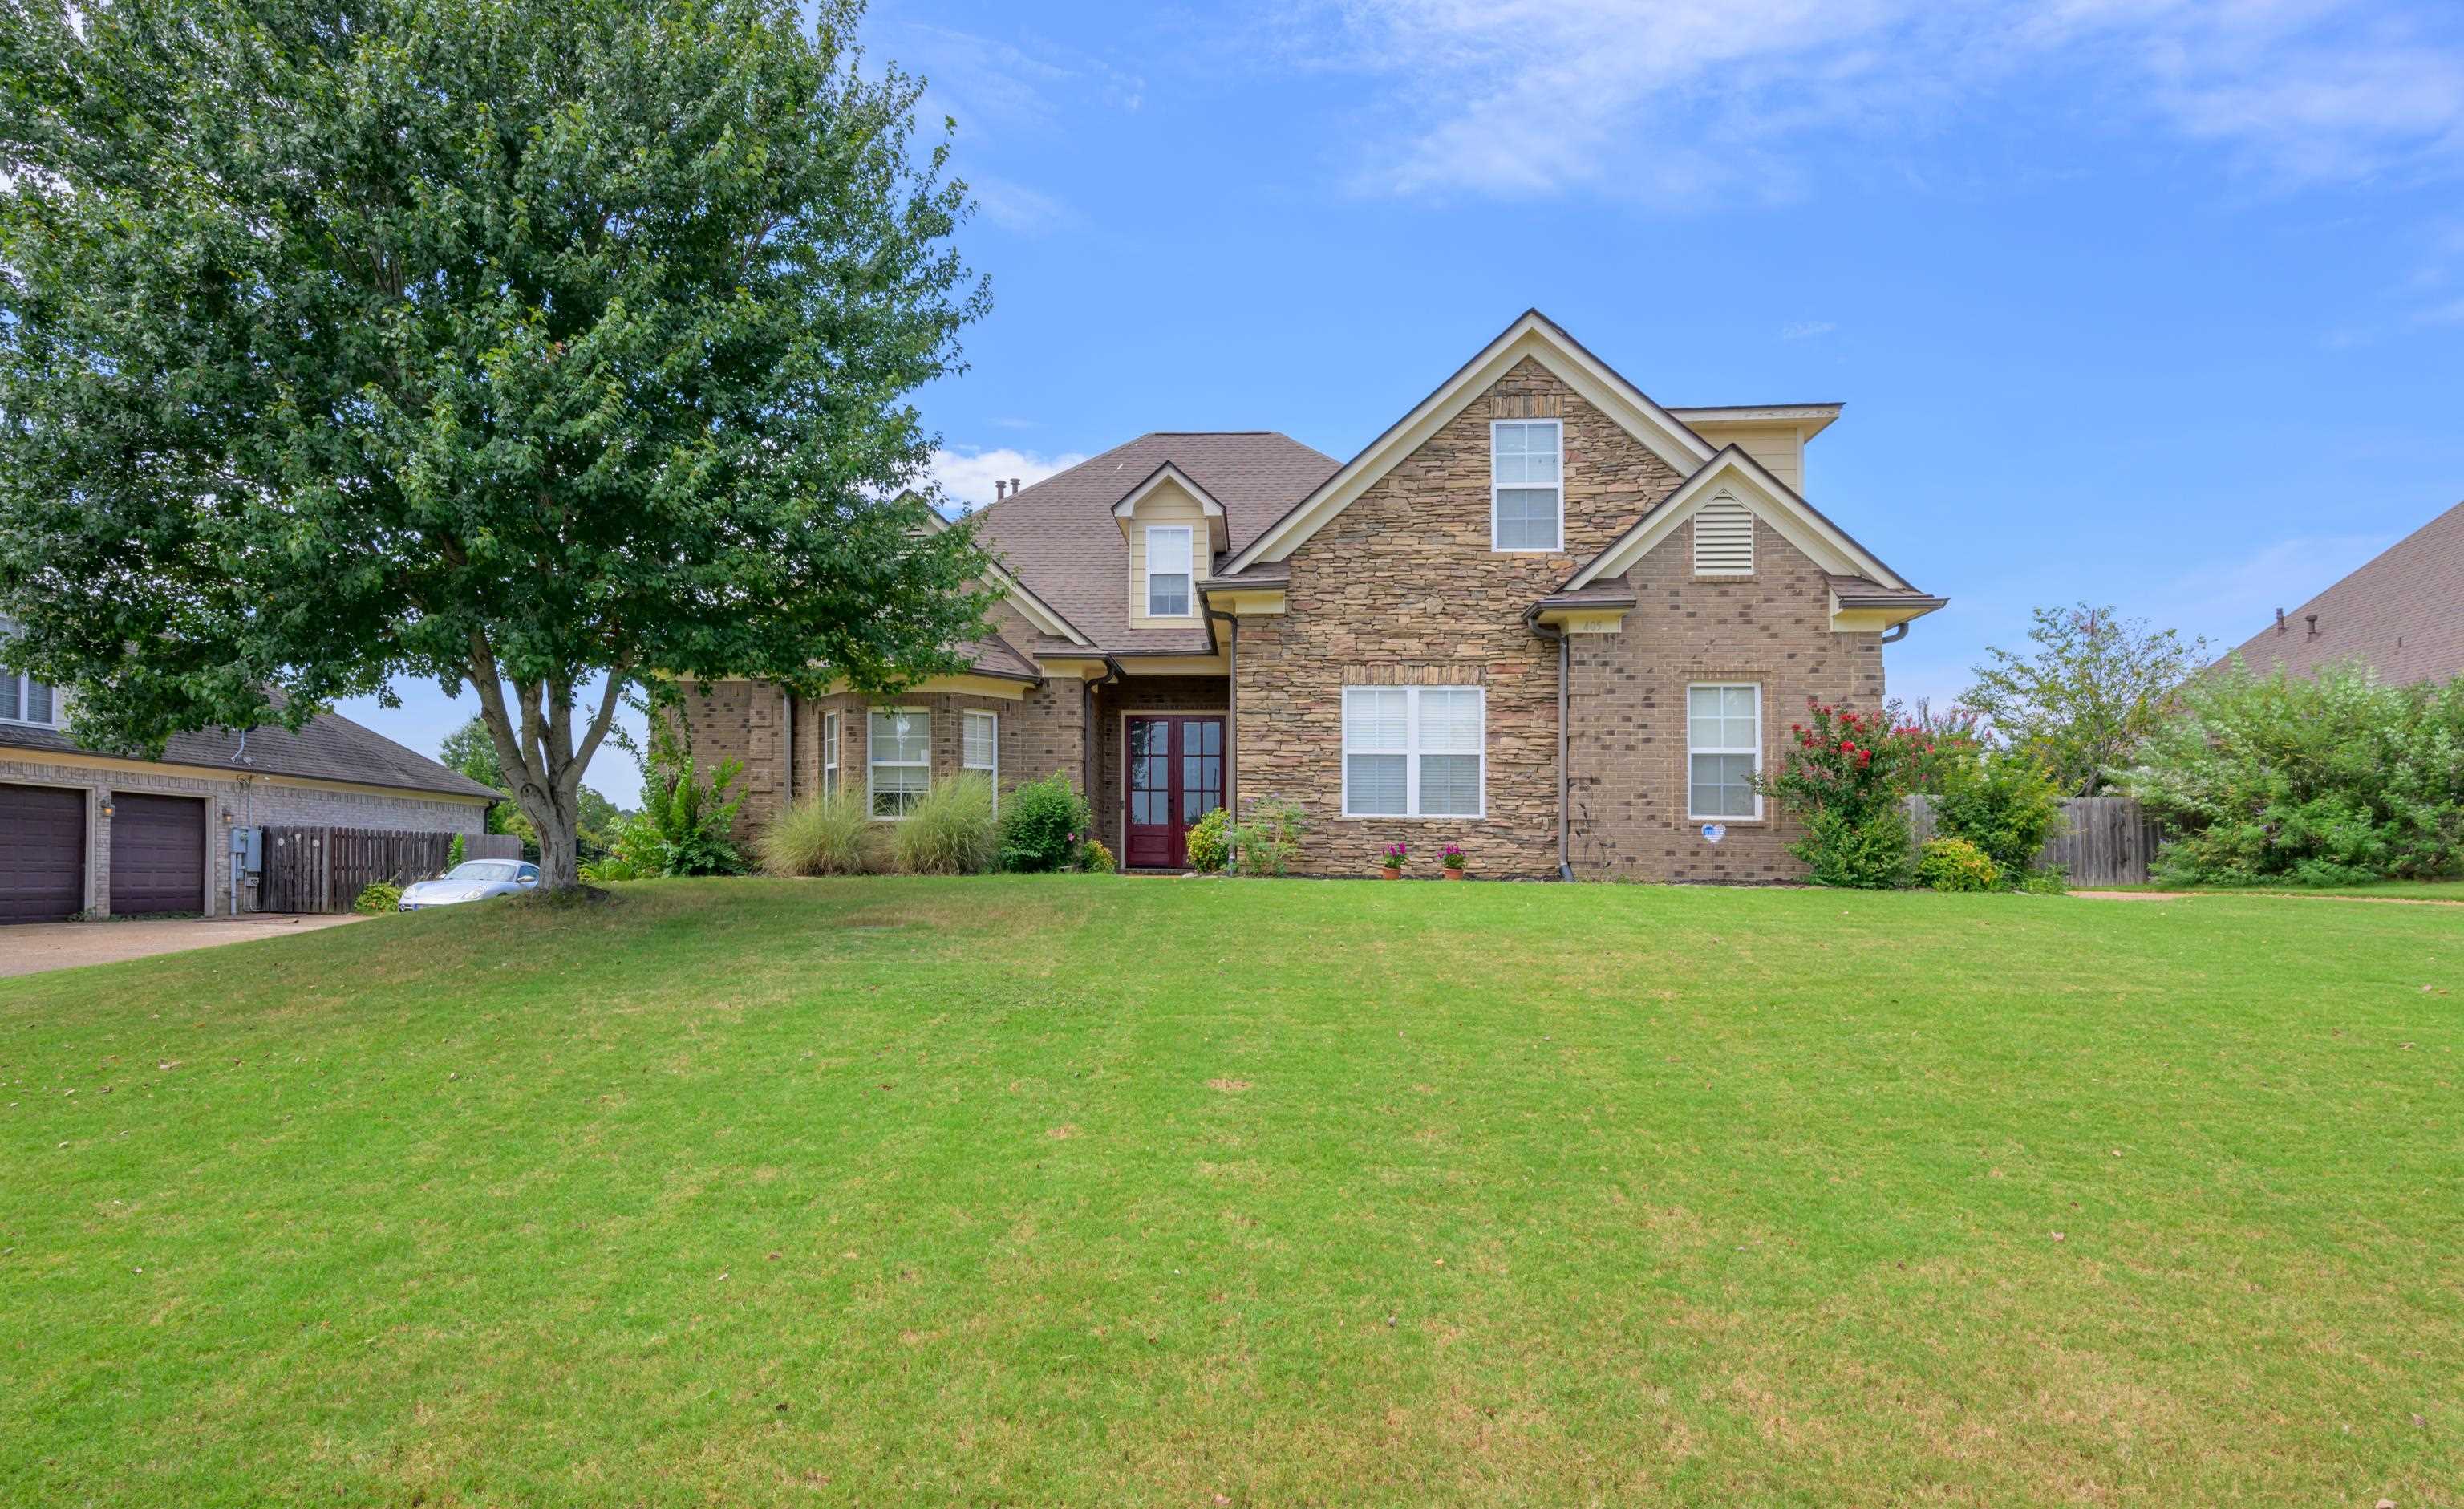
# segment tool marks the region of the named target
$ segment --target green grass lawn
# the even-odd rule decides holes
[[[2173,903],[1626,887],[1065,879],[646,883],[602,907],[473,906],[0,986],[0,1501],[12,1504],[1496,1503],[2456,1503],[2464,1499],[2464,921],[2449,909],[2223,897]]]
[[[2347,899],[2439,900],[2464,904],[2464,879],[2442,879],[2434,880],[2386,880],[2321,888],[2299,888],[2280,885],[2249,889],[2214,887],[2191,888],[2196,895],[2262,895]],[[2181,889],[2158,884],[2080,887],[2087,890],[2163,891]]]

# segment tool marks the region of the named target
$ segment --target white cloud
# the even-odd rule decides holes
[[[1588,190],[1669,202],[1715,191],[1789,195],[1800,180],[1807,143],[1913,134],[1954,119],[1970,103],[2005,106],[2026,88],[2053,78],[2086,89],[2093,106],[2062,115],[2062,131],[2082,113],[2105,129],[2148,123],[2226,149],[2244,166],[2279,183],[2452,171],[2464,165],[2464,43],[2445,0],[1302,0],[1284,12],[1283,52],[1300,64],[1389,80],[1373,107],[1354,184],[1369,193],[1524,196]]]
[[[1816,338],[1834,332],[1837,328],[1836,323],[1829,322],[1796,322],[1782,326],[1779,333],[1782,340],[1792,342]]]
[[[1056,197],[1002,178],[979,174],[968,178],[968,188],[986,219],[1002,229],[1025,235],[1038,235],[1080,223],[1077,212]]]
[[[935,453],[931,467],[932,476],[947,499],[967,513],[996,500],[995,481],[1016,478],[1028,485],[1087,460],[1086,455],[1072,453],[1051,455],[1004,447],[993,449],[945,448]]]

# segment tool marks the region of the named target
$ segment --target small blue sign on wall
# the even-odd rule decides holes
[[[1725,838],[1727,830],[1722,823],[1708,823],[1704,825],[1701,831],[1703,838],[1707,842],[1717,844]]]

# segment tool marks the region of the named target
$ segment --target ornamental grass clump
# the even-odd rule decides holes
[[[950,876],[980,874],[992,869],[999,851],[990,780],[979,774],[968,774],[935,785],[897,824],[891,847],[896,867],[903,874]]]
[[[793,804],[762,832],[755,845],[764,872],[784,877],[851,876],[874,867],[869,861],[874,840],[863,792],[849,787],[832,793],[808,795]]]

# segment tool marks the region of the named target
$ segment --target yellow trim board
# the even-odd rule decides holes
[[[1621,632],[1623,619],[1630,610],[1622,608],[1557,608],[1540,610],[1535,616],[1536,622],[1556,627],[1566,633],[1606,634]]]
[[[1023,699],[1033,683],[969,674],[960,675],[934,677],[903,687],[890,698],[950,693],[994,697],[1013,700]],[[823,696],[856,692],[855,688],[843,677],[829,682]]]

